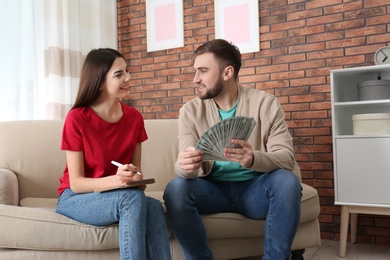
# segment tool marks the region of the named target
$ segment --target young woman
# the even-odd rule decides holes
[[[138,188],[116,189],[100,193],[94,191],[142,179],[141,158],[141,144],[147,137],[142,116],[137,110],[118,101],[129,92],[130,76],[128,72],[128,67],[122,55],[113,49],[95,49],[88,54],[82,69],[78,93],[75,103],[66,118],[64,125],[61,149],[66,151],[67,164],[58,189],[60,196],[57,208],[57,212],[76,220],[90,225],[103,226],[119,222],[119,238],[121,259],[170,259],[170,249],[163,209],[159,201],[145,196],[144,192],[145,186]],[[118,167],[112,164],[112,159],[124,165]]]

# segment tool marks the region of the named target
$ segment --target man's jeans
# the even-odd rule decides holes
[[[263,260],[275,259],[279,260],[289,259],[291,252],[291,247],[300,219],[301,193],[301,186],[297,177],[290,171],[279,169],[247,181],[214,181],[201,178],[192,179],[176,178],[167,185],[164,197],[169,223],[185,254],[187,260],[202,259],[214,259],[208,247],[205,229],[199,214],[211,214],[225,212],[235,212],[253,219],[266,219],[265,229],[264,252]]]
[[[119,222],[119,234],[120,252],[121,260],[148,259],[171,259],[170,254],[170,248],[164,213],[160,201],[145,196],[144,192],[140,189],[128,188],[99,193],[89,193],[77,194],[72,192],[71,189],[66,189],[60,196],[56,212],[83,223],[98,226],[104,226]]]

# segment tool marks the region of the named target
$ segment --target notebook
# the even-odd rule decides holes
[[[112,190],[118,189],[129,188],[141,186],[149,184],[151,184],[155,183],[155,179],[153,178],[148,178],[140,181],[134,181],[117,186],[104,188],[102,189],[95,190],[95,192],[100,192]]]

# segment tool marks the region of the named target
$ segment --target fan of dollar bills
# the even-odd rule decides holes
[[[224,148],[231,147],[237,147],[237,145],[231,143],[231,139],[237,139],[247,141],[254,128],[256,124],[254,118],[245,116],[238,116],[236,117],[232,117],[217,123],[207,130],[201,137],[197,142],[196,149],[203,151],[203,161],[214,160],[224,161],[228,161],[224,156]]]

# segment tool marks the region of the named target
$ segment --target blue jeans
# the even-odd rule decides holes
[[[99,193],[89,193],[77,194],[68,189],[63,192],[59,199],[56,211],[61,214],[83,223],[98,226],[105,226],[119,222],[119,242],[121,260],[166,259],[171,259],[168,234],[163,209],[160,201],[146,196],[142,189],[121,189]]]
[[[297,177],[290,171],[279,169],[247,181],[215,181],[202,178],[190,179],[176,178],[169,183],[165,190],[164,197],[169,223],[175,236],[181,245],[187,260],[200,259],[213,259],[212,253],[208,247],[205,228],[199,215],[205,214],[212,214],[224,212],[235,212],[252,219],[266,219],[265,229],[264,252],[263,260],[275,259],[279,260],[290,259],[291,247],[300,219],[301,197],[301,185]]]

